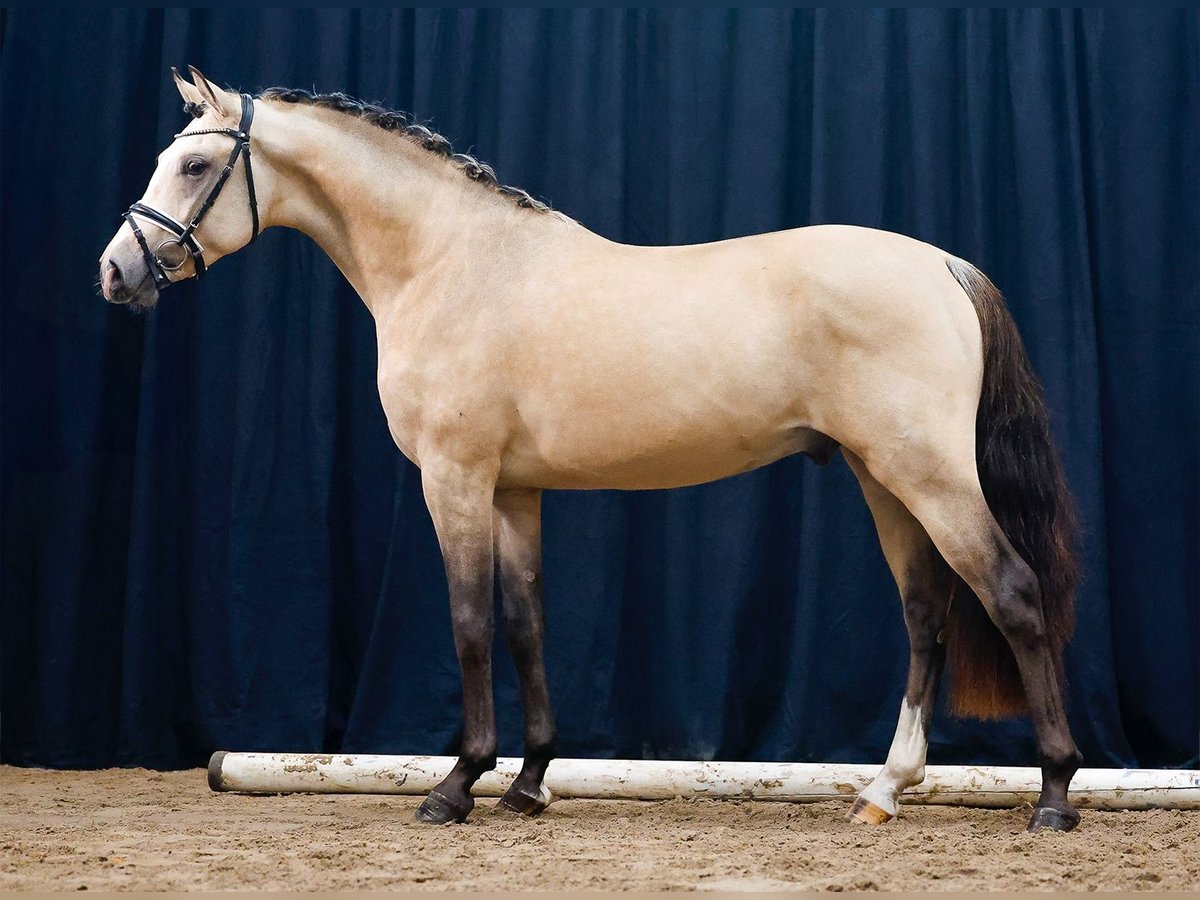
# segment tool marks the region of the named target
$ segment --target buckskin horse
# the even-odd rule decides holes
[[[1064,712],[1062,650],[1071,630],[1076,572],[1072,503],[1051,438],[1043,394],[1000,293],[977,268],[935,247],[897,234],[860,227],[816,226],[692,246],[642,247],[610,242],[497,179],[491,170],[404,115],[341,95],[272,88],[255,97],[223,90],[192,68],[190,83],[172,70],[192,123],[161,153],[149,185],[99,259],[104,298],[139,310],[154,306],[161,290],[249,244],[263,227],[288,226],[309,235],[330,256],[373,314],[377,328],[379,393],[395,445],[417,466],[444,558],[455,645],[462,675],[463,735],[457,764],[416,812],[422,822],[463,821],[474,806],[470,788],[495,762],[497,744],[491,677],[493,566],[497,560],[508,640],[520,678],[526,747],[522,769],[500,803],[534,816],[552,799],[542,781],[557,741],[542,655],[540,500],[544,489],[657,489],[711,482],[802,451],[823,464],[839,449],[861,484],[901,598],[911,649],[907,686],[886,764],[848,814],[876,825],[896,815],[899,793],[923,780],[928,731],[943,667],[951,669],[953,711],[985,718],[1029,711],[1040,757],[1043,789],[1028,827],[1070,830],[1080,819],[1066,792],[1080,761]]]

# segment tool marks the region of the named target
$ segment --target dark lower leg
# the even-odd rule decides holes
[[[438,533],[446,568],[454,639],[462,676],[463,732],[459,758],[449,775],[435,788],[418,809],[416,820],[438,824],[464,820],[475,805],[470,790],[481,775],[495,767],[497,743],[494,716],[491,659],[493,627],[493,556],[491,518],[491,485],[484,479],[472,477],[472,472],[446,472],[428,468],[423,474],[426,499]]]
[[[551,798],[543,783],[546,770],[556,751],[556,734],[541,650],[541,627],[513,633],[513,615],[509,613],[509,641],[520,680],[525,723],[525,752],[522,769],[502,799],[503,805],[518,812],[535,815],[545,809]]]
[[[1043,827],[1055,830],[1069,830],[1079,823],[1079,814],[1067,799],[1069,783],[1083,760],[1070,733],[1063,697],[1063,690],[1046,636],[1037,579],[1025,563],[1008,547],[1002,545],[998,557],[997,589],[987,606],[989,613],[1011,646],[1019,668],[1035,733],[1043,778],[1042,791],[1029,827],[1033,831]]]
[[[520,679],[524,718],[525,753],[522,768],[503,800],[506,805],[520,812],[535,814],[545,808],[551,798],[543,788],[545,772],[556,751],[556,732],[542,656],[542,627],[523,621],[525,616],[511,612],[506,604],[509,632],[509,643]],[[540,620],[540,597],[535,616]],[[514,620],[520,622],[518,629],[513,627]]]
[[[1063,692],[1048,649],[1034,644],[1017,652],[1017,658],[1028,700],[1036,737],[1042,773],[1042,791],[1028,829],[1072,830],[1078,823],[1081,817],[1068,798],[1069,783],[1083,761],[1071,735],[1063,701]]]
[[[546,808],[551,798],[543,783],[546,770],[556,751],[556,732],[543,659],[544,623],[542,601],[540,518],[540,491],[514,491],[497,494],[495,502],[495,530],[508,642],[520,682],[524,720],[525,754],[522,769],[500,802],[503,806],[521,813],[536,815]]]
[[[910,664],[907,683],[896,730],[884,768],[859,796],[849,814],[850,818],[869,824],[882,824],[897,815],[899,795],[906,789],[923,782],[929,731],[945,660],[945,649],[938,639],[945,621],[953,583],[952,574],[930,545],[905,580],[904,612],[910,643]]]
[[[417,813],[418,820],[439,824],[454,821],[463,822],[474,806],[471,789],[480,776],[496,766],[496,736],[494,723],[490,647],[490,623],[486,644],[479,634],[460,640],[457,624],[455,632],[463,684],[463,706],[464,726],[459,758],[451,771],[422,804]]]

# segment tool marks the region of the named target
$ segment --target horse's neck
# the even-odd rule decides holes
[[[495,199],[439,158],[401,137],[337,112],[299,108],[287,111],[287,131],[269,146],[280,180],[271,223],[296,228],[313,238],[337,265],[377,319],[389,305],[419,273],[469,248],[496,231],[506,213]]]

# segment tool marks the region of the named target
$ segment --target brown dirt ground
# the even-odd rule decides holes
[[[908,806],[893,823],[872,829],[842,821],[847,803],[802,804],[679,800],[659,802],[558,801],[537,821],[493,811],[495,800],[481,800],[466,826],[429,827],[410,821],[420,798],[343,795],[248,796],[210,793],[202,770],[160,773],[142,770],[54,771],[0,767],[0,889],[584,889],[829,889],[1199,889],[1200,885],[1200,811],[1085,812],[1081,827],[1069,835],[1024,833],[1029,810],[986,810]]]

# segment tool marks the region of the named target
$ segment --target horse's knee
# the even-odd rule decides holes
[[[506,630],[510,638],[524,638],[537,633],[540,629],[540,623],[537,607],[533,598],[522,597],[518,598],[506,599],[504,606]]]
[[[452,612],[453,631],[459,662],[464,669],[472,669],[490,664],[493,626],[490,616],[473,611]]]

